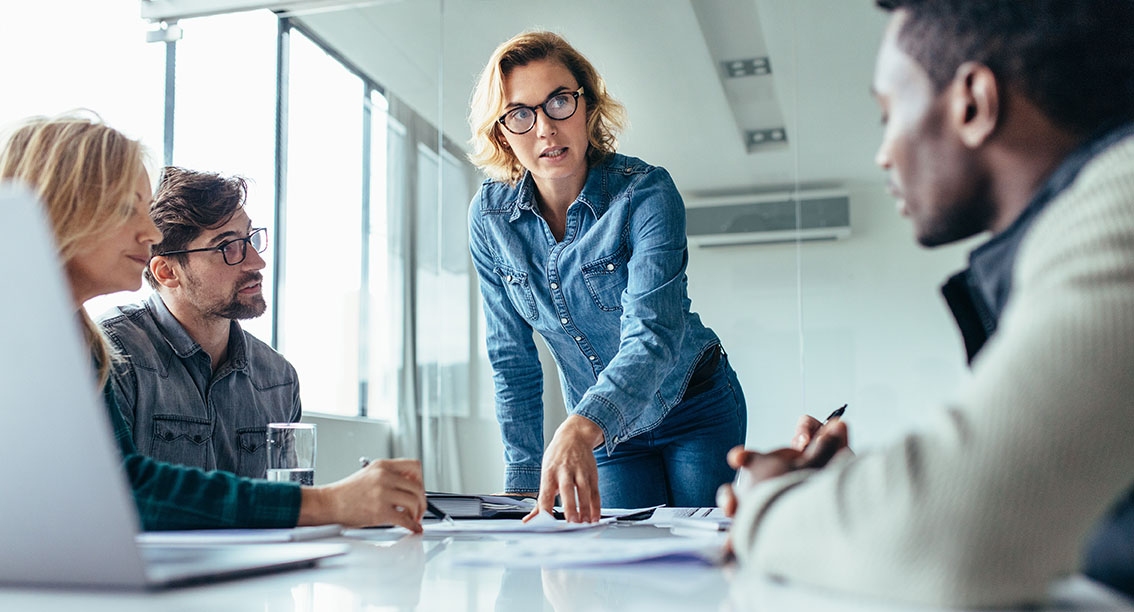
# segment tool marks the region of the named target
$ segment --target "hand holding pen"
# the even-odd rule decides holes
[[[738,494],[759,482],[801,469],[812,469],[824,467],[837,453],[848,448],[848,434],[846,426],[840,418],[846,409],[846,405],[834,410],[822,424],[808,415],[800,419],[791,447],[764,453],[748,450],[741,446],[731,449],[727,458],[729,465],[738,470],[734,483],[722,485],[718,491],[717,502],[727,516],[732,516],[736,510]]]
[[[455,522],[448,513],[445,512],[436,507],[432,502],[428,501],[428,496],[426,496],[426,510],[433,514],[437,518],[446,524],[451,525],[455,524]],[[369,466],[372,461],[367,457],[364,456],[359,458],[360,468],[365,468]]]
[[[841,419],[847,408],[847,403],[832,412],[822,423],[809,415],[802,415],[797,423],[795,435],[792,439],[791,447],[799,451],[804,451],[808,446],[816,435],[834,419]]]

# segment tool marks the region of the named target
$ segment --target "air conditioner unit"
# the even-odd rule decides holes
[[[711,198],[694,198],[686,202],[688,243],[701,247],[716,247],[737,245],[827,241],[848,238],[850,233],[849,198],[846,192],[836,189],[825,189]]]

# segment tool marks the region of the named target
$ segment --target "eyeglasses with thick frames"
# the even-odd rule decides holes
[[[164,256],[184,254],[199,252],[219,251],[222,255],[226,264],[232,266],[242,263],[246,258],[249,243],[257,253],[262,253],[266,250],[268,242],[266,228],[253,228],[247,237],[229,240],[212,247],[193,249],[170,251],[155,254],[155,256]]]
[[[518,135],[526,133],[534,127],[536,122],[536,110],[541,108],[547,118],[560,121],[570,118],[576,111],[578,107],[578,98],[584,91],[584,87],[580,87],[572,92],[562,92],[551,96],[542,104],[535,106],[516,106],[498,118],[498,122],[511,132]]]

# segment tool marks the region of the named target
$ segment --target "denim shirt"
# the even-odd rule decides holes
[[[561,384],[569,413],[584,416],[602,428],[608,453],[623,441],[654,428],[677,405],[700,358],[719,344],[718,338],[691,309],[687,294],[685,212],[683,202],[667,171],[634,158],[615,154],[591,169],[581,193],[567,210],[564,238],[558,243],[538,211],[529,173],[515,186],[487,180],[473,199],[469,210],[470,248],[479,279],[487,323],[486,342],[494,373],[496,410],[505,448],[505,486],[508,491],[538,491],[543,447],[542,372],[531,330],[543,336],[559,367]]]
[[[242,330],[236,321],[231,322],[227,359],[213,373],[210,357],[190,336],[170,312],[156,292],[141,303],[117,307],[104,315],[99,325],[124,358],[114,369],[112,378],[115,398],[139,452],[161,461],[212,470],[224,470],[244,477],[265,478],[267,465],[266,430],[267,423],[297,421],[301,417],[298,377],[290,363],[269,346]]]

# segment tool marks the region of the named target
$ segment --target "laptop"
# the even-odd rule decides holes
[[[25,188],[0,184],[0,227],[7,229],[0,243],[0,275],[4,288],[0,303],[0,514],[0,584],[62,585],[88,587],[157,588],[313,565],[319,560],[348,552],[348,545],[321,543],[209,546],[152,546],[136,544],[140,523],[94,372],[76,323],[73,302],[54,251],[54,241],[37,200]]]

